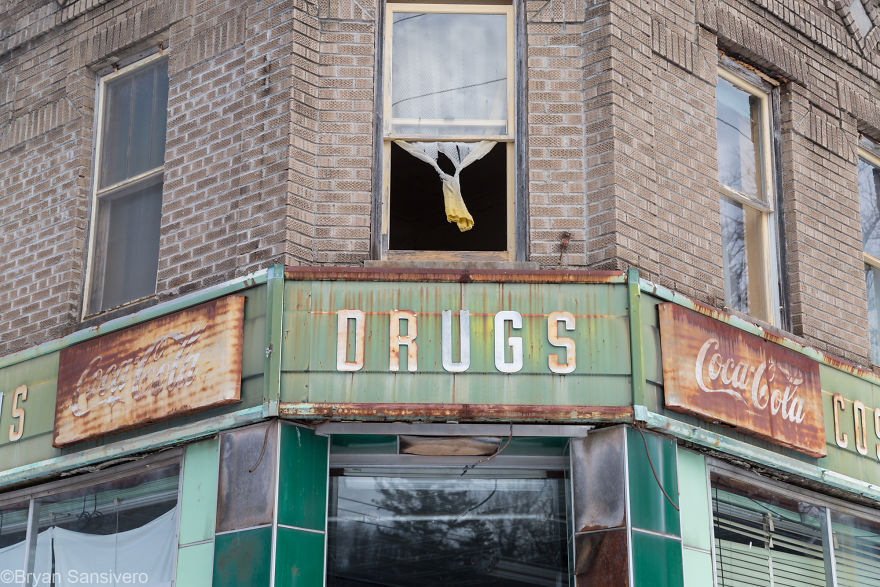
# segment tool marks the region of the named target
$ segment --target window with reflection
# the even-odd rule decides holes
[[[167,58],[156,55],[102,77],[99,86],[99,112],[93,192],[93,212],[90,234],[91,239],[88,278],[86,314],[98,313],[153,294],[156,288],[162,197],[168,87]]]
[[[7,506],[0,498],[0,568],[50,575],[52,584],[60,578],[62,582],[96,573],[134,573],[148,576],[150,585],[172,585],[177,548],[179,464],[167,462],[142,466],[124,473],[102,476],[100,480],[72,482],[48,489],[38,487],[15,497]]]
[[[400,454],[379,459],[373,457],[353,459],[346,464],[347,455],[332,454],[328,525],[327,584],[336,586],[385,585],[422,587],[460,585],[517,587],[523,585],[569,586],[568,496],[562,458],[542,457],[548,467],[523,466],[503,457],[474,467],[481,457],[468,458],[435,456],[428,458]]]
[[[860,143],[858,166],[858,185],[860,204],[868,310],[872,362],[880,365],[880,225],[880,163],[880,145],[863,137]]]
[[[442,254],[504,260],[513,256],[513,162],[514,127],[513,6],[495,5],[389,3],[387,7],[384,127],[383,254],[390,257],[437,257]]]
[[[781,319],[780,313],[779,270],[775,249],[773,157],[770,138],[771,120],[770,89],[762,82],[745,80],[726,69],[720,69],[716,91],[716,121],[719,182],[721,190],[721,228],[725,297],[726,306],[770,323],[778,324]]]

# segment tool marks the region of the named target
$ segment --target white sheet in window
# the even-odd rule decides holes
[[[175,508],[156,519],[136,529],[109,535],[96,535],[55,528],[55,541],[54,546],[56,570],[62,580],[57,587],[78,584],[70,578],[80,577],[84,573],[144,573],[148,581],[141,584],[153,587],[170,587],[173,579],[174,562],[177,552],[177,517]]]
[[[474,221],[463,200],[459,177],[461,171],[470,164],[480,159],[490,152],[497,142],[490,141],[481,141],[476,143],[458,142],[418,142],[410,143],[396,139],[395,143],[410,154],[434,167],[442,182],[445,210],[447,221],[456,224],[462,233],[473,228]],[[438,165],[439,153],[444,154],[455,167],[454,175],[447,174]]]
[[[51,528],[38,534],[34,571],[35,574],[42,574],[51,572],[52,564],[52,537],[53,529]],[[24,540],[16,544],[0,549],[0,570],[24,570],[26,544]]]

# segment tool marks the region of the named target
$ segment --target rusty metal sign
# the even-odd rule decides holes
[[[64,349],[60,353],[53,444],[57,447],[179,416],[192,412],[239,401],[240,397],[244,296],[229,296]]]
[[[663,303],[659,307],[662,359],[666,408],[734,426],[781,446],[785,446],[815,457],[821,457],[827,454],[818,363],[798,353],[672,303]]]

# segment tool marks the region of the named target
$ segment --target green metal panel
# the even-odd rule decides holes
[[[212,587],[212,573],[214,553],[214,542],[203,543],[182,547],[178,551],[178,558],[175,584],[188,587]]]
[[[383,402],[412,403],[628,406],[631,402],[629,328],[627,313],[627,288],[621,284],[394,283],[317,281],[287,281],[285,294],[285,331],[282,366],[282,401],[290,403],[336,402],[373,403]],[[339,309],[359,309],[366,314],[365,368],[352,374],[336,371],[337,315]],[[389,311],[410,310],[417,313],[418,372],[408,373],[402,356],[400,373],[389,372]],[[523,328],[506,335],[523,337],[523,370],[512,374],[500,373],[495,366],[494,315],[501,310],[515,310],[523,316]],[[465,373],[446,373],[441,362],[441,311],[453,310],[454,356],[458,357],[458,310],[470,311],[471,363]],[[559,355],[564,362],[566,353],[548,342],[548,313],[566,310],[576,317],[575,331],[559,331],[559,335],[575,340],[578,369],[569,375],[553,375],[548,368],[548,355]]]
[[[679,501],[683,545],[708,551],[711,547],[711,509],[709,503],[708,479],[705,458],[703,454],[678,447],[677,456]]]
[[[323,531],[325,527],[325,518],[328,472],[328,438],[316,435],[312,430],[294,425],[281,425],[281,451],[278,496],[278,524]]]
[[[200,442],[188,445],[184,457],[182,488],[180,499],[180,519],[179,544],[184,545],[213,539],[216,513],[218,476],[219,472],[219,439],[215,437]]]
[[[324,562],[325,558],[324,547],[325,540],[323,532],[319,533],[279,527],[276,544],[275,587],[322,587],[324,579]]]
[[[674,539],[641,532],[634,530],[632,534],[632,560],[634,583],[634,587],[682,587],[684,583],[681,541]]]
[[[212,585],[216,587],[268,587],[270,582],[271,557],[273,532],[271,526],[216,535]]]
[[[63,456],[82,453],[115,443],[127,452],[132,452],[132,441],[137,444],[138,439],[144,439],[144,449],[156,439],[147,435],[172,431],[209,419],[220,419],[263,404],[264,391],[263,374],[265,357],[266,317],[266,286],[262,285],[241,291],[241,283],[236,291],[246,296],[243,346],[241,402],[228,405],[94,440],[78,443],[61,450],[52,447],[52,431],[54,426],[59,350],[65,345],[55,342],[38,347],[47,351],[41,355],[32,350],[5,357],[0,363],[0,392],[3,396],[0,412],[0,463],[4,472],[44,462],[53,463],[40,469],[44,475],[66,468]],[[28,386],[28,398],[19,406],[25,409],[24,436],[16,442],[9,442],[9,426],[18,422],[11,417],[12,401],[15,388],[21,385]],[[108,332],[143,321],[130,317],[122,322],[113,321],[112,327],[79,333],[61,340],[71,345],[93,337],[87,332]],[[182,302],[161,306],[169,313],[187,306]],[[188,296],[180,299],[196,303],[206,296]],[[145,315],[154,318],[160,316],[155,309]],[[229,284],[215,291],[228,294]],[[110,459],[118,454],[111,450],[103,458]],[[24,477],[30,479],[33,474],[22,471]]]
[[[633,527],[663,534],[677,536],[681,535],[681,523],[679,513],[676,509],[679,503],[676,443],[671,439],[651,433],[641,434],[638,429],[627,428],[627,452],[630,519]]]
[[[685,547],[682,551],[684,582],[684,587],[703,587],[713,585],[714,580],[713,575],[712,560],[710,552],[696,550]]]

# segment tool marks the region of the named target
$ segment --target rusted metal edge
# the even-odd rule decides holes
[[[0,369],[58,351],[69,346],[166,315],[222,296],[241,291],[266,283],[268,270],[263,269],[256,272],[169,300],[131,314],[108,321],[95,326],[83,329],[54,340],[0,357]]]
[[[880,486],[857,479],[759,447],[715,433],[699,427],[649,411],[645,406],[637,405],[633,407],[635,421],[643,422],[648,429],[672,436],[780,471],[792,474],[833,487],[857,494],[880,503]]]
[[[810,346],[805,345],[791,338],[781,331],[758,325],[733,314],[728,313],[644,279],[640,279],[640,285],[641,291],[692,310],[749,333],[804,355],[809,358],[834,368],[865,380],[880,387],[880,377],[871,370],[865,367],[827,353]]]
[[[441,282],[464,283],[536,283],[559,284],[569,283],[578,284],[626,284],[626,273],[622,271],[570,271],[507,269],[489,270],[467,269],[444,269],[399,267],[389,268],[340,267],[296,267],[285,267],[285,278],[290,280],[311,281]]]
[[[633,409],[629,406],[581,406],[559,405],[555,406],[537,405],[410,403],[281,403],[279,409],[281,417],[298,418],[314,418],[335,420],[392,421],[469,422],[515,421],[538,422],[548,421],[558,423],[606,422],[610,423],[629,422],[633,421]]]
[[[183,425],[71,454],[67,454],[0,472],[0,491],[6,487],[39,480],[68,471],[139,453],[143,453],[169,447],[216,434],[227,429],[240,427],[263,420],[263,406],[257,406],[212,418]]]

